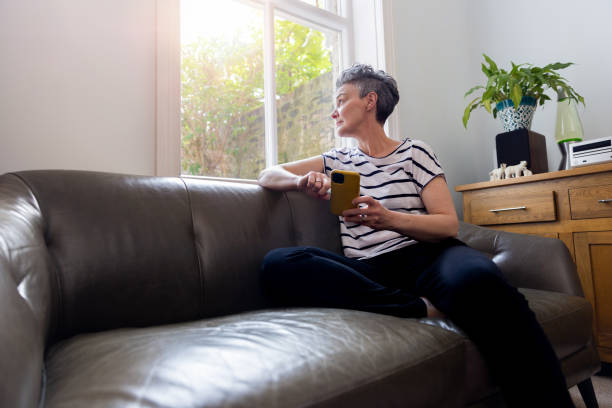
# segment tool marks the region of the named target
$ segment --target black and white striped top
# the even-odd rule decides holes
[[[350,148],[335,148],[323,154],[325,172],[329,177],[334,169],[360,172],[360,196],[370,196],[379,201],[384,207],[393,211],[416,214],[427,214],[426,210],[420,195],[423,188],[438,175],[443,175],[443,170],[431,148],[422,141],[406,139],[389,155],[379,158],[369,156],[356,147]],[[389,230],[376,230],[364,225],[345,222],[340,216],[342,246],[345,256],[353,258],[368,258],[414,244],[415,240],[407,236]]]

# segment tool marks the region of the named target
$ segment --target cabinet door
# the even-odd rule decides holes
[[[603,231],[601,232],[582,232],[574,234],[575,252],[578,270],[586,297],[594,307],[594,330],[601,358],[604,362],[612,362],[612,231]]]

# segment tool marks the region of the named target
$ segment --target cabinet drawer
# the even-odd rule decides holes
[[[471,223],[479,225],[511,224],[516,223],[523,223],[547,221],[554,221],[556,217],[555,203],[553,191],[537,192],[523,192],[512,195],[498,195],[494,190],[481,197],[474,197],[470,207]]]
[[[569,189],[570,209],[572,219],[586,219],[597,218],[612,217],[612,185],[578,188]]]

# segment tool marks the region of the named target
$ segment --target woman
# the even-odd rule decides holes
[[[334,149],[319,156],[269,168],[260,173],[259,184],[274,190],[297,190],[322,199],[330,199],[330,174],[333,169],[357,171],[361,176],[361,195],[352,201],[356,208],[344,211],[340,219],[343,256],[313,247],[281,248],[271,251],[262,262],[262,284],[280,305],[336,307],[382,313],[402,317],[448,317],[468,335],[483,354],[509,405],[573,407],[554,351],[523,296],[505,281],[496,265],[487,257],[457,240],[458,220],[442,169],[434,153],[426,143],[409,139],[399,142],[386,136],[383,126],[400,98],[395,80],[381,71],[375,71],[367,65],[355,65],[343,72],[337,82],[336,107],[330,116],[335,120],[338,136],[355,138],[359,147]]]

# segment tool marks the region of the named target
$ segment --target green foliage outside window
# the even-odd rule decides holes
[[[251,26],[236,34],[231,42],[222,38],[200,38],[195,42],[183,45],[181,66],[182,98],[181,108],[182,120],[181,142],[183,174],[246,178],[256,178],[260,170],[265,166],[263,132],[264,126],[262,122],[264,93],[263,75],[262,28]],[[277,101],[289,98],[314,79],[332,71],[330,51],[326,47],[324,33],[286,20],[275,21],[275,44]],[[319,149],[319,131],[311,135],[301,133],[301,144],[313,144]],[[279,137],[279,158],[292,158],[292,152],[283,151]],[[304,126],[297,120],[295,126]],[[330,106],[321,109],[329,110]]]

